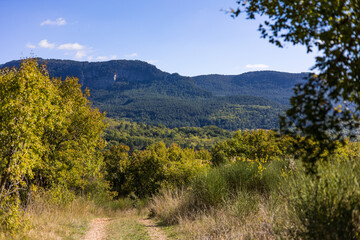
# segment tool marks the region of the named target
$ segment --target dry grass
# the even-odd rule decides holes
[[[181,190],[173,190],[165,189],[158,195],[153,198],[153,200],[149,206],[149,211],[152,216],[160,217],[161,222],[166,225],[177,224],[180,218],[185,217],[185,216],[190,217],[191,213],[191,209],[189,209],[189,199],[186,195],[185,191]]]
[[[59,206],[43,201],[41,198],[29,205],[25,213],[25,217],[28,223],[28,227],[22,232],[12,236],[1,232],[0,239],[34,239],[38,240],[43,239],[78,239],[85,233],[88,228],[90,220],[93,218],[106,215],[105,211],[101,208],[96,207],[93,202],[80,198],[75,199],[74,201],[67,206]]]
[[[210,209],[198,211],[189,207],[189,198],[184,191],[165,191],[160,195],[156,196],[150,206],[153,213],[162,222],[166,224],[178,224],[178,230],[185,239],[265,239],[275,239],[274,228],[274,216],[278,214],[277,211],[281,211],[279,204],[274,210],[269,199],[261,199],[260,196],[256,206],[244,206],[244,204],[239,205],[239,201],[245,201],[250,202],[251,200],[242,198],[224,205],[222,207],[218,206]],[[246,209],[250,208],[244,212],[238,212]]]
[[[181,218],[179,222],[180,228],[185,234],[187,239],[230,239],[238,240],[241,239],[274,239],[275,237],[273,233],[271,221],[271,216],[265,206],[260,203],[259,211],[253,212],[244,218],[240,218],[233,213],[229,208],[220,208],[212,209],[200,215],[194,220],[193,219]]]

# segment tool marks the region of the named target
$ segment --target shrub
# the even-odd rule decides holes
[[[187,148],[183,149],[176,145],[167,148],[164,143],[160,142],[149,146],[146,150],[140,151],[135,151],[132,155],[128,155],[129,148],[122,146],[115,146],[108,151],[105,155],[106,169],[107,173],[106,177],[110,182],[113,187],[113,190],[117,191],[120,195],[126,195],[133,193],[140,198],[145,198],[157,193],[160,189],[165,187],[172,188],[188,184],[192,178],[196,176],[201,171],[209,166],[209,159],[203,159],[209,157],[206,150],[196,151]]]
[[[222,166],[210,169],[193,180],[191,186],[191,190],[197,200],[198,204],[206,207],[215,206],[221,203],[224,203],[231,197],[237,196],[240,192],[246,192],[254,194],[257,193],[267,197],[270,191],[277,189],[281,176],[281,172],[286,163],[287,162],[278,162],[262,163],[254,161],[242,161],[235,163]]]
[[[317,177],[308,175],[301,171],[290,177],[288,181],[288,185],[283,185],[283,192],[288,199],[288,203],[295,216],[291,220],[302,225],[298,227],[297,234],[305,239],[353,239],[358,238],[360,231],[359,227],[360,213],[360,188],[359,184],[360,180],[360,167],[358,161],[335,161],[328,164],[320,164]]]
[[[246,159],[265,161],[277,160],[286,153],[288,146],[288,142],[281,138],[277,136],[276,132],[270,130],[266,130],[258,129],[260,130],[242,131],[237,131],[235,135],[229,140],[216,144],[212,150],[212,161],[214,165],[219,165]]]

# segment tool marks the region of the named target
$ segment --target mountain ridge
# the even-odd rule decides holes
[[[193,126],[198,127],[213,125],[226,129],[234,130],[248,128],[278,128],[277,116],[284,112],[292,94],[292,87],[296,84],[302,83],[306,73],[288,73],[273,71],[258,71],[245,73],[237,75],[226,75],[214,74],[189,77],[180,75],[176,73],[167,73],[148,63],[137,60],[114,60],[103,62],[82,62],[69,60],[49,59],[37,59],[40,64],[46,63],[50,77],[59,77],[63,79],[67,76],[77,77],[84,88],[88,87],[91,91],[91,100],[96,107],[106,112],[109,117],[126,119],[137,122],[143,122],[149,124],[163,124],[169,127]],[[19,66],[21,60],[16,60],[4,64],[0,67]]]

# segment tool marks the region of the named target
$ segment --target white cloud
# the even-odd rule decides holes
[[[95,60],[101,61],[114,60],[118,57],[115,55],[111,55],[113,56],[99,56],[95,58]],[[89,60],[93,60],[94,58],[91,56],[91,58],[92,59],[88,58]]]
[[[61,26],[66,24],[66,20],[60,17],[60,18],[55,19],[57,20],[52,20],[48,19],[40,23],[41,26],[48,25],[57,26]]]
[[[45,40],[41,40],[38,45],[40,45],[38,46],[42,48],[46,48],[53,49],[55,47],[55,43],[49,43],[47,39],[43,39]]]
[[[159,61],[156,60],[147,60],[146,62],[153,65]]]
[[[249,68],[258,68],[262,69],[269,68],[269,66],[264,64],[248,64],[244,67]]]
[[[66,51],[71,51],[63,53],[66,55],[74,54],[74,51],[76,51],[74,57],[74,58],[79,60],[82,59],[87,56],[87,55],[91,49],[92,48],[85,47],[85,46],[78,43],[65,43],[60,45],[56,48],[59,50]]]
[[[57,48],[60,50],[80,50],[84,49],[84,46],[77,43],[65,43],[67,44],[62,44]]]
[[[31,49],[35,49],[37,47],[35,45],[28,43],[27,42],[26,47],[27,47]]]
[[[108,57],[106,56],[100,56],[96,57],[96,61],[97,60],[103,61],[108,60]]]
[[[133,53],[125,55],[125,57],[130,58],[134,58],[138,56],[138,54],[136,53]]]
[[[87,55],[88,54],[84,51],[77,51],[74,57],[77,59],[81,59]]]

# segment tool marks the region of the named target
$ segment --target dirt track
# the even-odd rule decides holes
[[[156,226],[156,224],[150,219],[140,219],[139,222],[143,224],[146,228],[149,236],[152,240],[166,240],[167,238],[166,236],[160,228]]]
[[[105,239],[106,235],[106,226],[109,222],[112,219],[106,218],[98,218],[92,220],[89,231],[88,231],[82,239],[83,240],[101,240]]]

